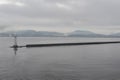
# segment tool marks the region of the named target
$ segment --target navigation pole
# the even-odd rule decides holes
[[[13,36],[14,38],[14,45],[10,47],[14,49],[15,54],[15,56],[18,49],[17,39],[17,35],[14,34]]]

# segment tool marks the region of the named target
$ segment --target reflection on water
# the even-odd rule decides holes
[[[15,56],[17,54],[18,48],[13,48]]]
[[[13,50],[9,48],[13,43],[12,39],[10,38],[0,38],[0,48],[0,80],[119,80],[120,78],[120,53],[119,55],[120,49],[120,44],[106,44],[102,45],[76,46],[69,46],[57,47],[37,48],[24,48],[20,49],[17,51],[17,55],[15,56]],[[96,38],[92,39],[88,38],[19,38],[19,44],[22,45],[32,43],[42,43],[61,42],[73,42],[92,41],[103,41],[120,40],[120,39],[101,39]]]

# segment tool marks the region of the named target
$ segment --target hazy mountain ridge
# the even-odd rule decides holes
[[[19,37],[120,37],[120,33],[116,33],[108,35],[101,34],[95,33],[90,31],[78,30],[68,33],[67,34],[58,32],[46,31],[42,31],[28,30],[23,30],[19,31],[12,31],[4,32],[0,33],[0,37],[8,37],[12,35],[13,34],[15,34]]]
[[[120,32],[116,33],[111,34],[111,36],[120,37]]]
[[[106,35],[100,34],[99,34],[89,31],[75,30],[77,31],[74,31],[68,34],[68,36],[73,37],[101,37]]]
[[[13,34],[15,34],[19,37],[45,37],[43,36],[48,37],[52,37],[63,36],[65,34],[57,32],[41,31],[27,30],[22,30],[20,31],[12,31],[1,33],[0,32],[0,37],[8,37],[12,35]]]

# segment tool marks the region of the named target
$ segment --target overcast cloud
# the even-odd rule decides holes
[[[120,9],[119,11],[120,5],[120,0],[0,0],[0,31],[17,30],[25,30],[27,29],[40,30],[48,31],[46,30],[52,31],[67,32],[79,29],[80,30],[90,30],[96,32],[103,33],[120,32]]]

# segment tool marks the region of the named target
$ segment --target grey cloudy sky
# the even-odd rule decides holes
[[[68,32],[79,29],[80,30],[89,30],[100,33],[109,33],[120,32],[120,9],[119,11],[120,5],[120,0],[0,0],[0,31],[17,30],[27,30],[25,29],[42,30],[47,31],[47,30],[51,31]]]

